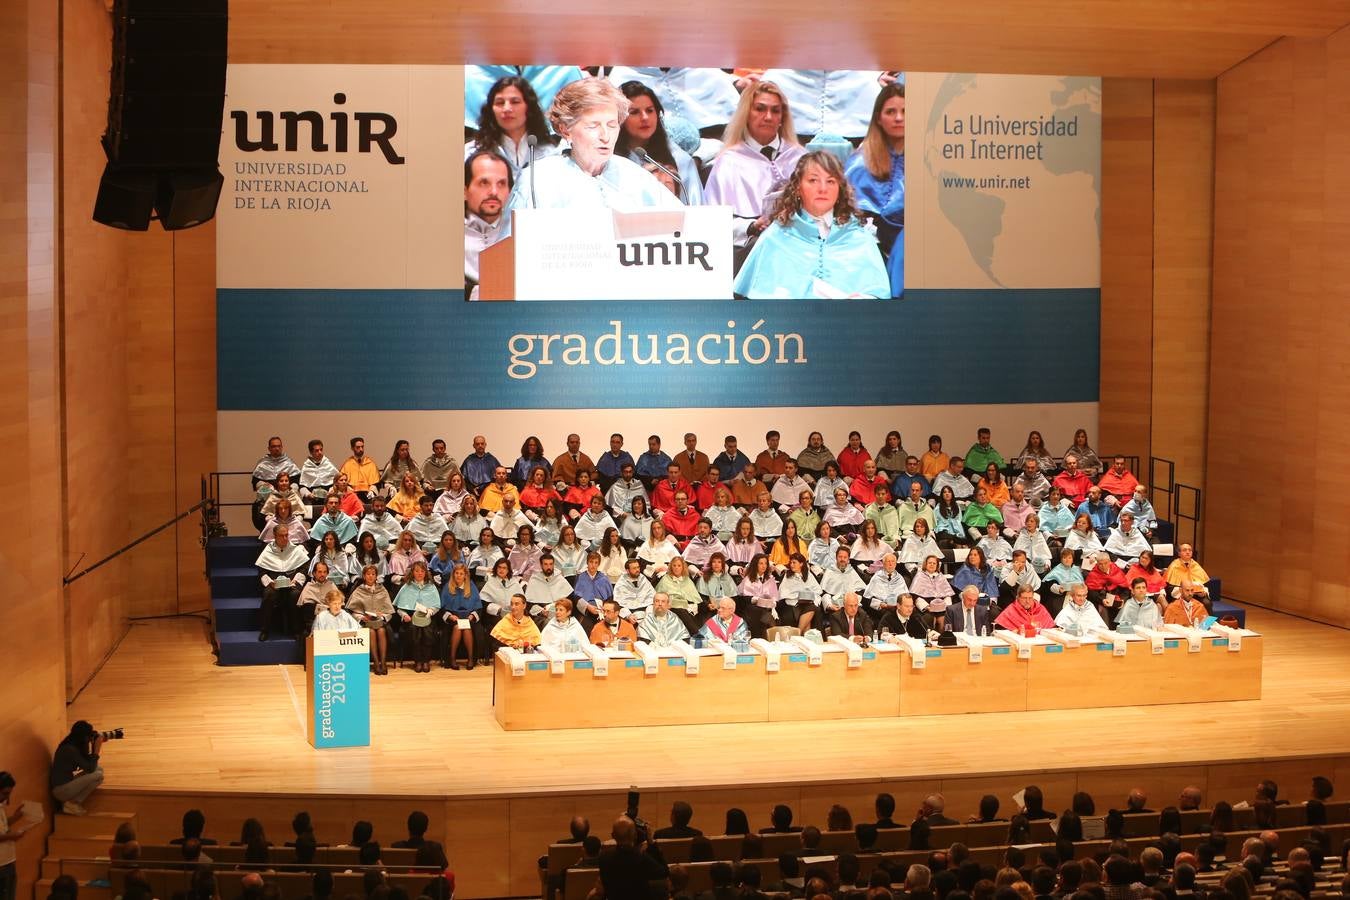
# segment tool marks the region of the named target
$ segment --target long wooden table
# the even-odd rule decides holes
[[[567,661],[561,674],[553,674],[546,660],[533,658],[517,676],[502,657],[495,659],[494,715],[507,731],[654,725],[769,722],[1082,708],[1124,703],[1140,705],[1261,699],[1262,639],[1249,634],[1234,652],[1224,637],[1205,637],[1198,652],[1190,652],[1186,639],[1167,639],[1161,653],[1154,653],[1147,641],[1130,641],[1123,656],[1114,655],[1110,644],[1089,642],[1077,647],[1038,644],[1025,659],[1011,646],[985,647],[980,661],[974,663],[967,648],[927,648],[920,668],[908,652],[867,649],[859,666],[850,668],[843,652],[824,652],[818,665],[810,664],[806,653],[783,652],[776,671],[768,671],[766,657],[752,649],[739,655],[736,669],[723,668],[720,657],[704,657],[698,675],[688,675],[682,660],[661,659],[655,674],[648,674],[639,659],[613,659],[605,676],[598,678],[588,661]]]

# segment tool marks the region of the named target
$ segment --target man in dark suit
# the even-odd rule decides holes
[[[985,629],[985,633],[992,633],[994,624],[989,602],[980,600],[978,587],[969,584],[961,593],[959,602],[951,607],[946,614],[946,621],[952,631],[978,635]]]
[[[935,793],[927,796],[918,811],[916,818],[925,820],[930,827],[946,826],[960,824],[955,820],[945,816],[945,799],[941,793]]]
[[[890,829],[904,827],[893,820],[896,805],[894,796],[889,793],[879,793],[874,802],[874,808],[877,820],[874,826],[878,829]]]
[[[836,611],[830,615],[829,626],[831,635],[843,636],[860,643],[871,638],[873,625],[866,611],[860,608],[860,596],[855,592],[845,593],[842,609]]]
[[[684,801],[677,801],[672,804],[670,816],[671,826],[654,831],[654,839],[667,839],[690,838],[702,836],[703,831],[689,826],[693,814],[692,807]]]
[[[886,613],[881,619],[880,629],[888,629],[893,634],[904,635],[921,640],[927,640],[928,628],[915,608],[915,602],[912,595],[906,593],[899,595],[896,608]]]

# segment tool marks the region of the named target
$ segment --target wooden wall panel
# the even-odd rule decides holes
[[[1345,470],[1350,458],[1343,436],[1350,427],[1350,383],[1342,363],[1350,329],[1350,264],[1343,250],[1350,235],[1350,207],[1346,171],[1350,161],[1350,123],[1345,92],[1350,83],[1350,32],[1342,31],[1326,40],[1283,40],[1218,79],[1213,315],[1211,327],[1210,400],[1206,505],[1208,569],[1224,576],[1224,592],[1243,601],[1272,606],[1341,625],[1350,617],[1350,534],[1327,496],[1324,475]],[[1282,449],[1289,463],[1288,478],[1261,500],[1261,475]]]
[[[1213,218],[1214,140],[1216,89],[1213,81],[1157,81],[1154,90],[1154,184],[1151,442],[1154,455],[1176,462],[1175,479],[1203,489],[1205,467]]]
[[[0,548],[0,565],[10,586],[9,615],[24,626],[13,629],[6,647],[4,690],[0,692],[0,768],[14,773],[17,783],[15,798],[45,802],[50,751],[65,732],[64,617],[60,615],[61,506],[58,432],[59,358],[56,323],[59,258],[56,251],[58,111],[58,22],[55,8],[45,0],[9,3],[0,19],[0,159],[0,271],[0,385],[0,443],[23,461],[24,475],[9,485],[11,505],[22,511],[25,528]],[[19,895],[29,897],[50,824],[43,824],[17,844]]]
[[[1095,445],[1102,452],[1136,455],[1145,460],[1149,457],[1152,385],[1153,249],[1153,166],[1154,154],[1153,81],[1143,79],[1103,79],[1102,170],[1101,346],[1099,436]]]

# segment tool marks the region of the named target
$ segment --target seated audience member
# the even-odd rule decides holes
[[[965,562],[959,567],[952,580],[952,587],[958,591],[969,585],[977,587],[982,594],[992,599],[999,596],[997,574],[978,547],[974,547],[968,552]]]
[[[1142,484],[1136,486],[1132,496],[1121,508],[1121,513],[1130,512],[1135,518],[1136,525],[1146,536],[1151,538],[1158,525],[1157,513],[1148,498],[1148,488]]]
[[[1106,496],[1107,502],[1116,505],[1122,505],[1131,499],[1138,484],[1137,478],[1127,469],[1125,459],[1122,455],[1113,458],[1111,468],[1102,474],[1097,483]]]
[[[1147,585],[1144,579],[1136,578],[1130,585],[1131,596],[1123,603],[1116,619],[1117,628],[1123,625],[1153,629],[1161,628],[1162,616],[1157,603],[1147,592]]]
[[[1189,595],[1184,594],[1168,604],[1163,614],[1163,623],[1181,625],[1187,627],[1197,627],[1209,614],[1203,603]]]
[[[460,471],[455,471],[448,476],[447,488],[437,497],[432,510],[446,519],[448,524],[453,525],[453,519],[460,513],[461,507],[466,499],[474,501],[476,508],[476,501],[466,489],[464,476]]]
[[[422,495],[418,502],[418,513],[412,517],[407,526],[417,543],[424,547],[438,545],[443,535],[447,534],[450,530],[444,518],[433,512],[434,501],[430,495]]]
[[[778,623],[779,590],[767,557],[762,553],[757,553],[747,564],[738,589],[739,595],[747,600],[747,619],[753,635],[757,637],[764,637],[767,630]]]
[[[1079,516],[1087,515],[1097,536],[1104,541],[1109,537],[1112,526],[1116,519],[1117,510],[1106,502],[1102,490],[1094,485],[1089,488],[1087,498],[1078,505],[1076,512]]]
[[[727,548],[723,543],[713,532],[712,522],[708,518],[704,517],[699,520],[696,533],[683,550],[684,559],[691,565],[700,569],[705,566],[713,553],[721,553],[725,555]],[[785,529],[789,527],[796,528],[789,522]]]
[[[348,600],[347,608],[361,626],[369,630],[371,637],[371,656],[374,675],[387,675],[388,625],[396,614],[388,591],[380,581],[378,568],[373,565],[367,565],[362,568],[360,582],[353,590]]]
[[[1052,555],[1048,542],[1039,527],[1039,517],[1033,512],[1026,519],[1023,526],[1015,535],[1013,549],[1026,553],[1029,561],[1037,573],[1043,576],[1051,569]]]
[[[821,432],[813,431],[808,436],[807,445],[797,454],[796,459],[799,471],[807,482],[811,484],[825,473],[827,463],[835,461],[834,455],[825,444]]]
[[[420,562],[425,565],[426,561],[425,553],[418,546],[411,532],[403,531],[399,536],[393,548],[389,551],[387,559],[387,569],[392,582],[396,585],[401,585],[406,582],[409,572],[414,564]]]
[[[796,524],[798,533],[804,537],[815,535],[822,520],[814,503],[814,493],[811,489],[801,490],[798,496],[798,505],[792,509],[787,518]]]
[[[985,473],[989,465],[993,464],[998,469],[1002,469],[1006,464],[1002,456],[991,444],[991,433],[990,429],[982,427],[977,429],[977,438],[967,452],[965,459],[970,470],[975,473]]]
[[[725,597],[735,598],[737,590],[737,581],[731,573],[724,555],[720,553],[714,553],[698,579],[699,592],[706,602],[704,608],[708,616],[717,613],[719,599]]]
[[[380,472],[375,462],[365,454],[365,440],[358,436],[351,439],[350,444],[351,454],[338,471],[342,474],[346,475],[351,489],[367,499],[371,499],[380,484]]]
[[[292,510],[298,513],[302,519],[309,518],[310,513],[298,489],[295,485],[290,474],[281,471],[273,482],[265,483],[259,487],[260,512],[264,519],[274,516],[277,504],[283,500],[290,501]]]
[[[753,527],[755,536],[767,544],[775,541],[783,530],[783,520],[773,508],[771,497],[767,490],[761,489],[757,497],[755,507],[749,511],[748,517]]]
[[[623,544],[618,529],[610,529],[605,532],[597,549],[601,556],[601,564],[600,569],[609,579],[612,585],[625,574],[627,562],[629,558],[627,550]]]
[[[576,473],[576,483],[567,487],[562,498],[562,507],[568,519],[577,520],[587,511],[592,508],[592,500],[597,497],[601,498],[603,506],[603,495],[598,487],[592,483],[590,470],[582,469]]]
[[[899,510],[892,502],[892,497],[889,484],[883,483],[877,485],[874,494],[874,499],[863,510],[864,518],[876,525],[882,539],[891,549],[898,549],[905,535]]]
[[[506,557],[502,547],[497,540],[495,532],[489,527],[482,527],[478,533],[476,545],[470,553],[468,559],[468,566],[475,575],[484,579],[493,569],[497,561]]]
[[[564,154],[536,160],[531,177],[518,179],[510,200],[510,209],[597,207],[631,212],[649,208],[679,209],[684,205],[646,170],[628,158],[614,154],[614,146],[630,107],[629,99],[606,79],[587,77],[571,83],[558,92],[547,113],[554,131],[571,145]]]
[[[570,580],[584,568],[586,555],[589,551],[589,546],[578,539],[575,529],[569,525],[563,525],[551,551],[557,571],[564,577]]]
[[[1034,592],[1038,592],[1041,586],[1041,580],[1027,559],[1024,551],[1018,550],[1013,552],[1012,560],[1001,570],[1000,585],[1000,603],[1005,606],[1023,589],[1028,588]]]
[[[988,521],[982,529],[982,535],[976,540],[976,546],[984,556],[987,562],[1000,574],[1011,561],[1013,556],[1013,549],[1010,543],[1002,536],[1000,523],[995,521]],[[971,528],[972,537],[976,534],[975,529]]]
[[[782,435],[776,430],[771,430],[765,435],[766,449],[760,452],[754,461],[756,469],[761,481],[767,486],[772,486],[786,471],[786,465],[790,458],[787,453],[779,449]],[[793,467],[795,473],[795,461]]]
[[[324,513],[317,518],[309,533],[310,539],[322,541],[325,534],[332,533],[336,535],[339,544],[344,544],[354,540],[357,536],[357,526],[355,521],[341,510],[341,499],[335,494],[330,494],[325,498]]]
[[[311,538],[300,515],[295,512],[290,500],[282,500],[276,505],[274,514],[266,518],[265,523],[258,536],[258,540],[267,541],[272,533],[272,529],[277,525],[282,525],[287,528],[292,544],[303,544]]]
[[[502,509],[504,497],[512,497],[513,507],[519,503],[519,492],[515,485],[511,484],[508,479],[509,471],[506,467],[499,464],[493,469],[491,482],[484,486],[478,500],[478,507],[483,513],[492,514]]]
[[[338,496],[341,510],[354,520],[359,521],[365,514],[366,507],[358,493],[351,489],[347,475],[339,473],[330,492]]]
[[[742,516],[740,510],[732,505],[732,498],[729,490],[725,485],[719,484],[715,489],[713,503],[705,509],[703,514],[712,524],[714,531],[721,540],[729,542]]]
[[[643,573],[650,579],[656,579],[665,574],[671,561],[679,555],[679,547],[674,539],[667,532],[666,526],[660,521],[653,521],[649,530],[647,540],[641,543],[635,548],[637,560],[641,561]]]
[[[309,580],[301,591],[294,607],[287,610],[288,618],[288,633],[294,637],[302,637],[310,633],[312,624],[316,614],[326,607],[328,594],[336,589],[341,596],[341,589],[330,579],[328,566],[321,561],[311,567]]]
[[[963,512],[956,500],[954,492],[950,485],[946,485],[939,492],[937,502],[933,508],[934,520],[934,537],[945,551],[959,546],[969,546],[971,540],[962,521]]]
[[[302,472],[285,452],[282,439],[278,436],[271,436],[267,444],[267,453],[258,460],[252,472],[253,487],[256,491],[260,484],[269,482],[275,483],[279,475],[284,474],[297,479]]]
[[[915,574],[929,555],[941,557],[943,552],[937,540],[933,537],[930,521],[926,518],[919,518],[913,521],[913,528],[906,537],[900,551],[899,560],[910,574]]]
[[[592,629],[590,635],[590,642],[600,646],[617,646],[620,641],[626,641],[630,644],[637,639],[637,633],[630,617],[620,617],[620,604],[612,598],[602,602],[602,617]]]
[[[410,633],[414,660],[414,672],[430,673],[433,652],[439,643],[440,629],[437,617],[441,607],[440,594],[430,580],[429,571],[424,561],[417,560],[410,568],[406,579],[394,600],[397,617],[402,624],[398,634]]]
[[[358,525],[358,533],[369,533],[374,536],[380,549],[388,549],[399,537],[403,529],[397,517],[387,511],[385,498],[376,495],[371,502],[370,511],[362,517]]]
[[[575,652],[574,648],[578,648],[587,643],[589,639],[585,630],[572,614],[573,610],[571,601],[566,598],[559,598],[553,606],[552,614],[541,631],[540,646],[563,652]]]
[[[450,475],[459,471],[458,461],[448,454],[446,442],[438,437],[432,441],[432,454],[424,460],[420,468],[423,478],[423,488],[435,497],[447,488]]]
[[[876,523],[864,518],[850,548],[852,562],[861,574],[867,577],[880,566],[883,555],[893,551],[891,547],[881,539]]]
[[[871,618],[861,607],[861,598],[858,593],[850,591],[842,597],[841,608],[831,614],[828,619],[829,634],[845,637],[857,643],[868,643],[873,631],[873,624]]]
[[[1060,551],[1060,563],[1048,572],[1043,579],[1043,583],[1047,584],[1051,593],[1057,595],[1065,594],[1075,584],[1084,583],[1083,571],[1074,561],[1074,554],[1073,550],[1066,548]]]
[[[610,436],[610,448],[600,456],[594,467],[597,474],[592,478],[606,486],[610,485],[620,477],[625,466],[634,467],[635,463],[631,455],[623,449],[624,439],[620,433],[615,433]]]
[[[885,631],[889,630],[892,634],[903,635],[921,640],[928,640],[928,630],[915,606],[914,597],[907,593],[899,595],[896,607],[883,615],[880,621],[880,630]]]
[[[851,565],[849,548],[838,546],[834,552],[833,562],[822,569],[818,577],[821,585],[822,593],[822,606],[828,614],[840,609],[845,595],[851,592],[861,594],[866,586],[855,568]],[[822,523],[821,528],[823,534],[829,523]]]
[[[849,432],[846,445],[836,458],[842,476],[848,484],[865,473],[864,467],[866,462],[871,460],[871,454],[863,445],[861,434],[857,430]]]
[[[556,571],[552,554],[543,554],[539,560],[539,570],[533,573],[526,582],[525,593],[531,614],[537,616],[552,617],[554,604],[560,600],[572,596],[572,585]]]
[[[810,489],[806,479],[800,474],[796,460],[781,454],[781,473],[772,482],[771,497],[781,513],[786,514],[790,513],[796,504],[802,492]]]
[[[1054,457],[1048,452],[1040,432],[1036,430],[1031,430],[1028,435],[1027,441],[1022,450],[1009,461],[1011,466],[1025,474],[1026,470],[1025,465],[1028,460],[1033,461],[1036,465],[1034,471],[1041,472],[1053,470],[1055,463]]]
[[[954,497],[959,500],[968,500],[974,496],[974,486],[966,475],[964,459],[959,456],[952,456],[949,460],[946,468],[934,476],[932,484],[932,493],[941,495],[943,488],[950,488]]]
[[[356,631],[361,627],[354,617],[343,608],[344,600],[342,593],[334,587],[330,587],[328,593],[323,597],[324,605],[323,611],[315,614],[310,633],[322,631]]]
[[[905,580],[897,566],[897,557],[894,551],[887,550],[880,559],[880,569],[872,575],[863,593],[874,618],[881,619],[895,610],[901,595],[907,593],[908,589]]]
[[[1102,472],[1104,467],[1096,451],[1089,445],[1086,431],[1080,428],[1076,430],[1073,443],[1062,456],[1066,459],[1071,454],[1077,458],[1079,470],[1090,479],[1096,479]]]
[[[526,481],[519,494],[520,504],[523,509],[536,514],[541,512],[549,501],[561,504],[562,500],[555,487],[549,480],[549,469],[542,465],[535,465],[528,475]]]
[[[1122,570],[1111,561],[1109,556],[1103,552],[1093,556],[1085,556],[1085,563],[1091,562],[1091,568],[1085,570],[1084,580],[1094,601],[1103,607],[1104,618],[1114,618],[1114,613],[1131,592]],[[1107,611],[1111,611],[1111,615],[1107,616]]]
[[[932,483],[939,474],[945,471],[949,468],[951,458],[943,450],[943,442],[940,435],[934,434],[928,438],[928,448],[920,458],[920,473]],[[938,493],[935,486],[931,493]]]
[[[1151,553],[1151,545],[1148,540],[1136,526],[1132,513],[1124,512],[1119,517],[1119,526],[1111,531],[1104,544],[1104,550],[1116,560],[1122,560],[1131,565],[1137,564],[1142,554]]]
[[[1046,500],[1038,509],[1041,530],[1052,544],[1062,544],[1075,524],[1077,517],[1073,507],[1068,500],[1063,497],[1061,489],[1053,486],[1048,492]]]
[[[714,162],[704,192],[704,203],[711,205],[730,205],[733,211],[733,239],[739,247],[766,229],[769,223],[768,198],[783,190],[805,152],[797,142],[787,101],[780,87],[771,81],[759,80],[744,91],[723,136],[724,146]]]
[[[684,493],[687,503],[692,491],[690,483],[682,476],[680,465],[676,462],[668,465],[665,478],[654,485],[651,496],[651,503],[654,514],[664,515],[666,511],[676,509],[676,495]],[[708,466],[704,465],[702,472],[706,474]]]
[[[356,580],[360,572],[360,566],[355,559],[355,548],[348,545],[352,552],[340,545],[336,533],[330,531],[324,534],[310,564],[309,573],[312,577],[315,568],[320,561],[328,567],[330,579],[341,588]]]
[[[842,476],[837,462],[832,459],[826,462],[824,472],[814,483],[814,502],[817,508],[823,510],[835,502],[837,490],[844,489],[846,497],[848,485]]]
[[[511,597],[516,594],[524,595],[524,585],[513,573],[508,559],[498,557],[490,566],[491,574],[486,577],[480,591],[480,597],[485,606],[485,611],[493,624],[499,617],[504,615],[509,607]]]
[[[697,628],[699,609],[702,603],[698,587],[690,573],[688,564],[684,558],[677,556],[671,559],[669,567],[656,586],[656,592],[666,594],[670,602],[671,610],[681,618],[687,629]]]
[[[685,486],[702,481],[706,477],[710,462],[709,457],[702,451],[697,449],[697,437],[693,432],[683,435],[684,450],[676,455],[673,459],[678,469],[678,477],[686,482]]]
[[[834,489],[832,502],[822,508],[822,520],[832,526],[833,532],[842,539],[849,538],[856,533],[863,521],[862,511],[854,503],[850,501],[847,488],[841,486]]]
[[[1089,557],[1101,554],[1103,550],[1100,540],[1089,515],[1083,511],[1076,515],[1072,527],[1064,541],[1064,548],[1078,553],[1080,558],[1085,560]]]
[[[308,442],[308,455],[300,467],[298,478],[300,496],[305,499],[324,497],[336,482],[338,470],[324,452],[324,445],[321,440],[313,439]],[[280,470],[286,470],[283,465]]]
[[[677,642],[687,640],[689,636],[689,632],[681,617],[676,615],[671,608],[671,597],[661,590],[654,594],[650,613],[643,618],[637,630],[640,638],[659,647],[668,646]]]
[[[1089,601],[1087,585],[1080,582],[1069,585],[1068,596],[1055,620],[1056,626],[1069,632],[1084,635],[1094,632],[1105,630],[1107,626],[1094,604]]]
[[[935,793],[927,796],[921,805],[916,816],[915,824],[922,822],[929,828],[961,824],[945,815],[945,799],[941,793]],[[929,849],[925,847],[911,847],[911,849]]]
[[[566,442],[567,450],[556,458],[552,463],[551,472],[554,482],[569,486],[577,484],[580,472],[586,472],[591,482],[599,481],[599,471],[589,456],[580,449],[580,436],[575,433],[567,435]],[[620,450],[622,446],[621,436],[619,442]]]
[[[724,440],[724,450],[713,459],[711,465],[717,467],[722,476],[730,483],[736,479],[747,466],[751,465],[749,458],[738,449],[738,439],[733,435],[728,435]]]
[[[356,565],[363,568],[368,565],[373,566],[377,569],[381,582],[386,581],[388,576],[387,559],[384,553],[380,549],[374,536],[367,532],[359,535],[354,555],[354,561]]]
[[[921,570],[915,573],[910,585],[910,592],[915,596],[917,607],[934,618],[936,628],[941,631],[942,617],[946,612],[956,592],[950,579],[940,571],[941,556],[934,553],[924,557]],[[974,589],[978,597],[979,587]]]
[[[672,805],[669,818],[670,826],[657,829],[652,833],[652,837],[657,840],[666,840],[699,837],[703,835],[702,831],[690,826],[693,814],[692,807],[685,801],[675,801]]]
[[[622,608],[625,620],[633,613],[644,613],[651,603],[655,592],[652,582],[642,574],[642,565],[640,560],[635,558],[627,560],[625,575],[613,584],[613,596],[617,604]]]
[[[1035,589],[1028,586],[1021,586],[1017,592],[1016,602],[1004,609],[995,620],[995,625],[1014,632],[1033,633],[1037,630],[1054,627],[1054,622],[1049,613],[1039,601]]]
[[[750,640],[750,632],[747,625],[735,611],[736,607],[735,600],[728,596],[723,596],[717,601],[716,614],[703,623],[699,635],[706,640],[715,640],[725,643]]]
[[[1068,452],[1063,459],[1064,469],[1051,481],[1052,487],[1058,487],[1065,498],[1076,508],[1087,499],[1089,491],[1093,486],[1090,477],[1080,470],[1080,456],[1073,452]]]
[[[622,525],[619,530],[621,541],[625,546],[634,548],[648,540],[652,524],[656,521],[648,512],[648,506],[646,500],[641,497],[634,497],[628,512],[622,519]]]
[[[1010,500],[1010,492],[1008,484],[1004,479],[999,468],[995,463],[991,462],[985,468],[984,473],[976,483],[977,494],[980,488],[984,489],[990,503],[1001,509]]]
[[[423,494],[423,489],[420,483],[420,472],[404,471],[394,483],[399,485],[388,501],[388,507],[399,519],[405,527],[418,512],[420,508],[420,499]],[[386,472],[393,465],[392,461],[390,467],[386,467]]]
[[[822,601],[822,589],[815,576],[811,571],[804,556],[798,552],[788,558],[787,567],[779,584],[780,612],[786,607],[791,614],[789,622],[795,617],[796,627],[803,633],[810,628]]]
[[[1164,574],[1153,562],[1153,550],[1139,552],[1139,558],[1125,570],[1125,582],[1131,582],[1135,579],[1142,578],[1149,587],[1149,594],[1165,594],[1168,589],[1168,580]]]
[[[605,500],[609,508],[615,515],[626,516],[632,508],[634,500],[639,499],[646,501],[648,496],[646,488],[641,480],[636,477],[635,465],[631,462],[626,462],[620,466],[617,474],[605,495]],[[604,459],[611,455],[606,454]]]
[[[1165,575],[1166,583],[1173,589],[1169,592],[1174,596],[1180,596],[1179,587],[1185,583],[1189,583],[1191,595],[1204,602],[1209,600],[1208,590],[1206,585],[1210,577],[1198,561],[1194,560],[1194,547],[1189,543],[1181,543],[1178,548],[1178,556],[1168,565]]]
[[[307,580],[309,556],[299,544],[291,543],[288,528],[284,525],[275,525],[273,529],[273,540],[265,546],[255,561],[263,588],[261,607],[262,628],[258,640],[266,642],[272,629],[287,632],[289,611],[295,607],[297,595]]]
[[[898,430],[889,430],[886,436],[882,448],[874,458],[879,473],[892,480],[904,472],[907,459],[909,455],[903,445],[902,436]]]
[[[912,489],[913,485],[918,484],[920,488],[919,497],[924,500],[932,495],[930,479],[921,472],[919,457],[908,455],[905,460],[903,470],[895,475],[891,486],[893,497],[898,498],[909,498],[913,496]]]
[[[987,599],[982,598],[978,587],[970,584],[961,591],[959,602],[945,611],[945,624],[950,626],[949,630],[970,635],[986,634],[992,631],[994,625],[995,607]],[[941,623],[934,623],[938,630],[942,630]]]
[[[726,544],[728,561],[731,565],[732,575],[741,575],[746,564],[756,556],[765,553],[763,544],[755,535],[753,525],[748,518],[742,518],[737,521],[732,534]]]
[[[672,462],[672,458],[661,449],[661,438],[657,435],[651,435],[648,439],[648,450],[640,455],[635,462],[635,473],[648,488],[666,474],[667,468]]]
[[[605,532],[610,529],[618,527],[606,508],[604,500],[598,493],[589,498],[589,507],[584,514],[576,519],[574,526],[578,540],[591,547],[598,546]]]
[[[690,505],[688,491],[680,491],[675,494],[674,501],[674,508],[667,510],[661,520],[665,532],[673,536],[678,543],[684,544],[697,533],[700,516],[697,510]]]
[[[475,492],[481,491],[494,480],[496,469],[502,466],[494,455],[488,452],[486,439],[482,434],[472,437],[472,452],[466,457],[461,469],[468,489]]]
[[[613,596],[612,584],[607,576],[600,571],[601,555],[598,551],[592,550],[586,554],[585,569],[578,573],[572,590],[577,599],[577,615],[585,618],[587,624],[593,624],[601,615],[600,604]]]
[[[510,598],[510,612],[498,621],[491,633],[492,637],[504,646],[519,650],[538,647],[541,637],[539,630],[533,619],[526,615],[526,599],[523,594],[517,593]]]

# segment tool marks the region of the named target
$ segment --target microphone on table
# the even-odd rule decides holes
[[[666,174],[674,180],[679,188],[682,196],[683,194],[683,181],[676,173],[650,156],[644,147],[637,147],[634,151],[642,163],[652,165],[662,172]]]
[[[537,208],[537,196],[535,192],[534,166],[535,160],[536,148],[538,141],[537,137],[533,133],[526,136],[526,142],[529,154],[528,165],[530,172],[531,198],[531,208]]]

